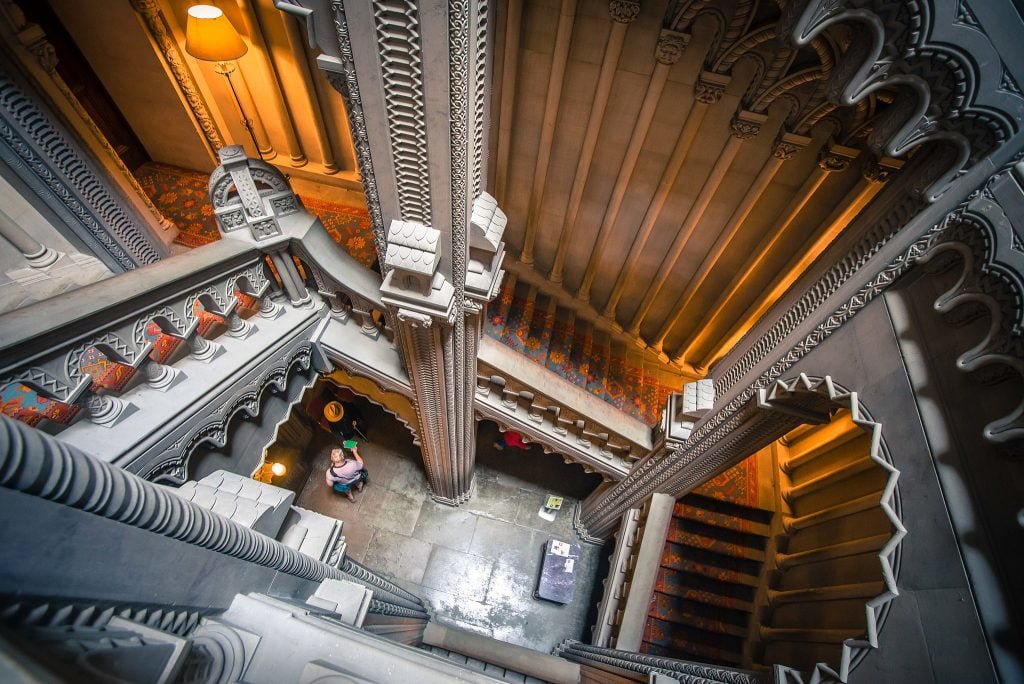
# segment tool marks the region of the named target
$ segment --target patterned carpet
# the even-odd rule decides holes
[[[197,247],[220,239],[212,207],[209,201],[207,186],[208,176],[203,173],[158,163],[147,163],[138,169],[135,174],[141,186],[157,207],[180,231],[175,241],[187,247]],[[307,210],[320,218],[329,234],[347,252],[366,266],[371,266],[376,258],[369,218],[365,208],[352,207],[315,198],[299,196]]]
[[[484,333],[626,413],[652,426],[658,424],[666,399],[680,386],[664,384],[657,375],[645,368],[642,359],[635,358],[638,352],[587,324],[575,321],[569,313],[559,307],[551,309],[547,301],[525,286],[507,279],[499,295],[490,305],[484,327]]]

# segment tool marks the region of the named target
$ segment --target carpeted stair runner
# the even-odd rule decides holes
[[[558,306],[556,299],[538,292],[537,288],[517,281],[515,275],[510,273],[506,277],[500,294],[489,305],[487,319],[483,327],[484,333],[517,351],[596,397],[652,426],[658,423],[667,397],[682,386],[682,376],[656,368],[641,350],[594,327],[590,321],[577,318],[570,308]]]
[[[746,504],[756,502],[756,488],[752,493],[754,498],[748,500],[745,484],[750,477],[756,478],[756,460],[747,460],[676,502],[646,624],[641,651],[662,656],[698,660],[725,665],[741,664],[744,643],[764,561],[772,513]]]
[[[220,239],[208,193],[208,174],[159,163],[150,162],[139,167],[134,174],[140,185],[163,215],[178,227],[179,233],[175,241],[187,247],[198,247]],[[307,196],[299,196],[303,204],[309,212],[319,217],[330,235],[348,253],[367,267],[372,265],[376,257],[369,215],[364,207],[355,207]]]

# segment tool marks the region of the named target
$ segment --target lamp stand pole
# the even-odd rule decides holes
[[[228,82],[230,89],[242,118],[243,125],[247,131],[261,160],[264,160],[263,154],[261,150],[255,134],[252,122],[247,116],[238,95],[231,77],[231,73],[235,70],[235,64],[227,62],[218,62],[215,68],[216,72],[224,75]]]

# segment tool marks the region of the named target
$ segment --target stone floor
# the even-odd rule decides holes
[[[475,496],[459,509],[438,504],[429,498],[418,449],[400,423],[369,404],[363,412],[369,425],[369,441],[360,441],[359,450],[370,473],[369,482],[354,504],[327,487],[323,476],[333,444],[325,432],[315,438],[310,454],[315,460],[295,504],[341,519],[351,557],[392,578],[427,601],[439,621],[546,653],[566,638],[585,638],[589,633],[588,614],[599,597],[594,591],[602,547],[582,542],[572,529],[573,504],[600,483],[600,478],[563,463],[559,457],[541,453],[540,449],[496,451],[491,445],[498,430],[490,423],[480,426]],[[565,606],[533,598],[544,545],[549,536],[581,544],[581,557],[574,600]],[[548,492],[566,496],[564,508],[551,523],[536,514]]]

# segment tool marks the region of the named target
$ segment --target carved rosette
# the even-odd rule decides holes
[[[658,63],[666,65],[672,65],[678,62],[686,48],[690,37],[686,34],[667,30],[662,30],[657,43],[655,56]]]
[[[634,21],[638,16],[640,12],[640,3],[632,0],[612,0],[609,4],[609,12],[612,20],[619,23],[628,24]]]

